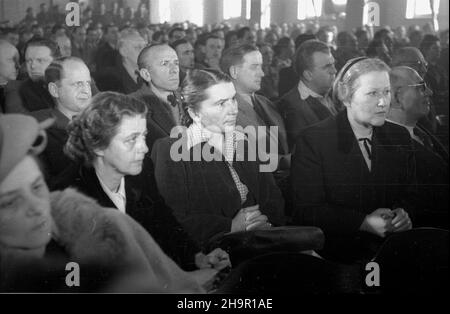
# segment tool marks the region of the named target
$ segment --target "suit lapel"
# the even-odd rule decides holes
[[[439,141],[440,140],[425,128],[419,125],[416,125],[417,129],[418,128],[426,134],[430,138],[433,145],[433,149],[434,153],[438,155],[448,164],[449,162],[449,154],[444,145]]]
[[[266,115],[269,120],[271,126],[278,126],[278,134],[277,143],[278,141],[279,154],[284,154],[288,152],[287,137],[286,131],[285,127],[284,122],[276,108],[273,107],[271,102],[265,98],[258,95],[255,96],[260,104]]]

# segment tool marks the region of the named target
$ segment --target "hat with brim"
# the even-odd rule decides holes
[[[20,114],[7,114],[3,115],[0,115],[0,183],[4,180],[9,173],[28,154],[36,155],[42,152],[47,144],[47,140],[45,130],[47,128],[54,122],[54,119],[49,119],[39,123],[33,117]]]

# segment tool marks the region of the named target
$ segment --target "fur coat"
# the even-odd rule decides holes
[[[7,272],[7,281],[3,280],[3,287],[6,281],[16,284],[18,279],[25,277],[23,270],[25,265],[31,265],[47,276],[34,276],[39,272],[33,271],[32,280],[56,281],[48,276],[63,272],[67,274],[64,264],[70,262],[79,263],[81,276],[83,279],[83,271],[87,277],[87,281],[102,281],[101,287],[96,286],[100,292],[141,292],[164,293],[200,293],[204,291],[190,273],[182,271],[160,248],[150,235],[136,222],[130,217],[116,210],[104,208],[91,199],[73,189],[51,192],[51,211],[54,223],[53,240],[65,253],[66,259],[64,263],[55,263],[63,268],[55,272],[55,267],[49,272],[48,263],[41,261],[14,263],[14,271]],[[5,268],[0,270],[0,278],[5,279]],[[64,276],[61,283],[55,283],[59,287],[64,287]],[[101,277],[107,275],[107,280],[103,281]],[[71,292],[76,290],[63,289],[63,291]],[[80,287],[84,287],[82,278]],[[20,271],[15,271],[20,264]]]

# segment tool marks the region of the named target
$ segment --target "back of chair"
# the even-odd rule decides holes
[[[419,228],[390,235],[379,250],[373,260],[379,264],[380,274],[380,286],[370,292],[394,293],[397,294],[442,293],[448,289],[449,282],[448,277],[449,231],[447,230],[432,228]]]

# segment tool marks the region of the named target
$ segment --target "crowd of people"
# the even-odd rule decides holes
[[[116,3],[108,12],[104,3],[96,10],[83,7],[80,27],[66,27],[56,6],[49,12],[44,3],[35,17],[31,8],[17,27],[0,28],[0,291],[71,291],[58,281],[67,261],[78,261],[88,269],[84,291],[143,292],[246,292],[289,291],[302,280],[322,282],[310,291],[363,292],[361,267],[378,256],[390,239],[401,242],[422,263],[435,256],[445,257],[448,252],[441,251],[448,241],[448,30],[438,33],[428,26],[373,29],[365,26],[348,32],[315,23],[272,25],[268,29],[224,23],[200,26],[189,23],[148,24],[148,8],[141,3],[135,12]],[[433,256],[418,247],[414,231],[432,228],[424,243],[440,241]],[[436,272],[427,273],[430,282],[449,270],[435,262]],[[16,279],[25,268],[31,280],[26,284]],[[273,245],[257,241],[272,236]],[[256,252],[243,257],[242,251]]]

